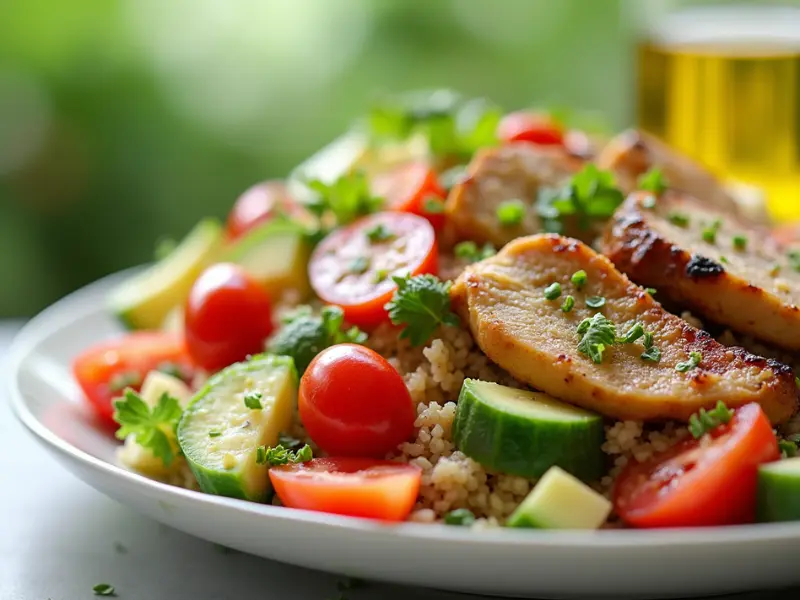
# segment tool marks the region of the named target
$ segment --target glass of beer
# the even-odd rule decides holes
[[[763,191],[770,214],[777,221],[800,219],[800,2],[791,6],[713,6],[685,8],[652,17],[637,50],[637,116],[639,127],[662,138],[667,143],[704,163],[718,174],[737,183]]]

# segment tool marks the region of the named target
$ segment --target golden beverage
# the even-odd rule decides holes
[[[638,77],[637,106],[639,126],[706,164],[720,175],[761,188],[766,195],[770,212],[778,220],[800,219],[800,10],[790,8],[770,9],[717,9],[685,11],[665,18],[638,47]]]

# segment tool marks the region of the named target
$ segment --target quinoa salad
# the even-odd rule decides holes
[[[73,373],[100,424],[120,439],[119,464],[142,475],[207,494],[360,518],[485,528],[581,529],[697,527],[800,520],[800,474],[797,364],[800,353],[800,241],[772,223],[759,199],[738,197],[706,169],[644,132],[630,130],[615,135],[582,126],[585,119],[537,108],[508,112],[489,101],[440,90],[386,98],[355,122],[351,130],[283,178],[257,183],[237,197],[225,222],[204,218],[182,240],[157,246],[157,261],[116,287],[107,302],[127,332],[82,352],[74,359]]]

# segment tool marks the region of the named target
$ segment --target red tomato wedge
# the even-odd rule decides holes
[[[306,209],[291,197],[284,182],[279,180],[272,180],[259,183],[249,188],[236,200],[227,220],[227,234],[229,239],[237,239],[255,227],[276,217],[280,214],[303,221],[309,218]]]
[[[348,322],[363,327],[371,327],[389,319],[384,306],[391,298],[396,288],[391,276],[415,275],[438,272],[438,252],[435,232],[428,220],[414,214],[398,212],[381,212],[363,218],[344,228],[333,231],[316,248],[309,262],[309,274],[312,288],[324,302],[342,307]]]
[[[447,192],[439,185],[436,171],[423,162],[412,162],[390,171],[376,175],[371,181],[371,189],[373,194],[386,200],[385,208],[389,210],[413,213],[424,217],[430,221],[434,228],[438,230],[443,226],[445,217],[443,213],[444,199]],[[431,210],[428,203],[437,209]]]
[[[413,430],[416,417],[415,406],[402,378],[395,368],[384,358],[369,348],[353,344],[338,344],[324,350],[314,358],[300,380],[298,399],[299,415],[313,441],[328,454],[342,456],[362,456],[383,457],[409,438]]]
[[[510,113],[504,116],[498,125],[497,136],[503,142],[528,142],[541,145],[562,145],[564,141],[564,133],[561,127],[548,116],[544,114],[524,111]]]
[[[193,377],[194,369],[182,337],[176,334],[160,332],[135,332],[121,338],[99,344],[85,351],[73,361],[73,373],[86,398],[96,414],[103,422],[115,428],[117,426],[112,417],[113,413],[112,398],[119,396],[124,386],[138,390],[145,377],[150,371],[168,367],[172,370],[178,370],[187,382]]]
[[[283,504],[288,507],[350,516],[401,522],[406,519],[415,504],[421,482],[421,470],[413,465],[369,459],[348,457],[350,458],[319,458],[306,463],[292,464],[270,468],[269,475],[274,489]]]
[[[686,440],[642,463],[633,462],[618,478],[614,491],[614,504],[617,514],[629,525],[646,528],[713,526],[748,523],[754,521],[758,465],[778,459],[780,455],[777,440],[769,421],[758,404],[752,403],[737,409],[731,421],[698,440]]]

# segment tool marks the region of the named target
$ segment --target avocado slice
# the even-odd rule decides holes
[[[204,269],[218,258],[223,246],[223,230],[219,222],[213,219],[205,219],[197,224],[172,252],[143,272],[122,283],[111,292],[109,303],[112,311],[128,329],[157,329],[161,327],[167,314],[175,307],[183,303],[188,295],[192,284]]]
[[[596,529],[604,524],[612,510],[611,502],[579,480],[558,467],[551,467],[526,498],[508,519],[507,526],[521,528],[567,529]]]
[[[257,463],[257,448],[262,445],[273,446],[278,442],[279,434],[290,427],[297,400],[297,373],[291,358],[265,354],[254,357],[248,361],[231,365],[213,376],[193,398],[183,414],[177,430],[178,443],[202,491],[212,494],[257,501],[267,501],[271,491],[268,475],[268,467]]]

